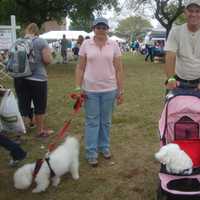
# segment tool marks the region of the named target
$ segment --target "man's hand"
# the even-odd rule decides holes
[[[166,84],[166,88],[170,90],[175,89],[179,84],[179,82],[173,77],[172,77],[168,79]]]

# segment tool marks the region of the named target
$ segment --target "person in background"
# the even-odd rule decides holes
[[[145,37],[145,42],[146,50],[145,61],[148,61],[149,56],[152,63],[154,60],[154,42],[151,37],[151,35],[150,37],[149,35]]]
[[[51,50],[46,40],[38,37],[39,31],[37,24],[31,23],[26,27],[25,34],[25,38],[30,38],[32,39],[35,56],[34,64],[31,64],[31,68],[33,69],[31,77],[21,78],[15,78],[14,83],[16,94],[18,99],[19,109],[24,120],[26,125],[30,123],[29,116],[31,112],[31,101],[34,106],[34,119],[37,130],[37,137],[46,137],[54,131],[45,128],[44,121],[44,117],[46,112],[47,102],[47,83],[48,85],[47,78],[48,80],[47,73],[45,67],[52,62],[52,57]]]
[[[63,64],[66,64],[67,62],[67,55],[68,41],[66,38],[66,35],[64,34],[62,39],[61,42],[61,55],[63,59]]]
[[[85,39],[90,39],[90,36],[86,36]]]
[[[135,41],[134,42],[134,48],[137,54],[139,51],[139,41],[137,40]]]
[[[199,46],[200,38],[200,0],[190,0],[186,6],[184,12],[186,19],[186,23],[182,25],[173,27],[170,32],[167,41],[165,45],[166,56],[165,73],[167,77],[166,84],[167,89],[173,89],[184,84],[185,86],[199,88],[200,78],[200,44]]]
[[[78,56],[80,47],[82,44],[84,40],[84,37],[81,35],[79,35],[75,46],[73,49],[73,51],[76,61],[78,58]]]
[[[85,102],[85,142],[86,158],[89,164],[94,167],[98,165],[98,154],[102,153],[105,159],[111,159],[110,140],[110,128],[111,126],[113,107],[116,98],[119,105],[123,102],[123,72],[120,48],[116,42],[109,39],[107,35],[109,27],[107,19],[100,17],[94,20],[92,28],[95,34],[91,39],[84,40],[84,41],[80,48],[79,55],[79,63],[76,68],[76,75],[75,79],[76,85],[76,91],[84,90],[83,91],[86,97]]]
[[[18,163],[26,158],[27,154],[20,146],[20,145],[9,139],[3,131],[0,131],[0,146],[1,146],[6,149],[6,150],[10,152],[10,155],[12,159],[10,160],[9,165],[13,167],[17,165]]]
[[[20,161],[25,159],[27,154],[20,146],[17,142],[11,140],[6,136],[7,132],[4,131],[2,126],[1,123],[1,119],[0,122],[0,146],[1,146],[5,149],[10,152],[10,155],[12,159],[10,160],[9,165],[13,167],[17,165]],[[0,101],[1,103],[1,99],[4,95],[6,91],[4,87],[0,83]]]

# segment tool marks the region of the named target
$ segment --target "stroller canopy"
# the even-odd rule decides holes
[[[186,95],[176,95],[171,98],[169,98],[166,102],[159,121],[159,131],[161,139],[165,138],[168,144],[168,142],[170,142],[174,141],[174,129],[175,123],[183,117],[186,116],[188,117],[199,124],[200,122],[200,98],[196,96]]]

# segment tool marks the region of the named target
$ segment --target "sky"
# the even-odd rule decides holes
[[[128,10],[125,4],[126,1],[127,3],[127,0],[119,0],[121,4],[122,10],[121,9],[120,13],[116,13],[113,9],[111,10],[104,10],[102,13],[103,16],[109,20],[109,24],[112,30],[114,30],[117,26],[119,21],[133,15],[130,10]],[[149,18],[148,17],[147,21],[148,19],[154,28],[160,27],[160,23],[155,19]]]
[[[130,10],[128,10],[124,3],[125,2],[127,2],[127,0],[119,0],[121,4],[122,10],[121,9],[120,13],[117,13],[113,10],[115,9],[110,10],[106,9],[101,12],[101,15],[106,18],[108,19],[110,27],[111,30],[115,30],[113,29],[117,28],[119,21],[133,15]],[[156,28],[161,28],[161,27],[160,23],[155,19],[150,18],[146,19],[149,20],[153,27]],[[70,22],[70,21],[68,18],[67,21],[68,27]],[[97,16],[97,14],[94,15]]]

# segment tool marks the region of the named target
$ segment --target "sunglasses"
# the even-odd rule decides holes
[[[107,30],[109,28],[106,26],[98,25],[94,27],[97,29],[100,30]]]

